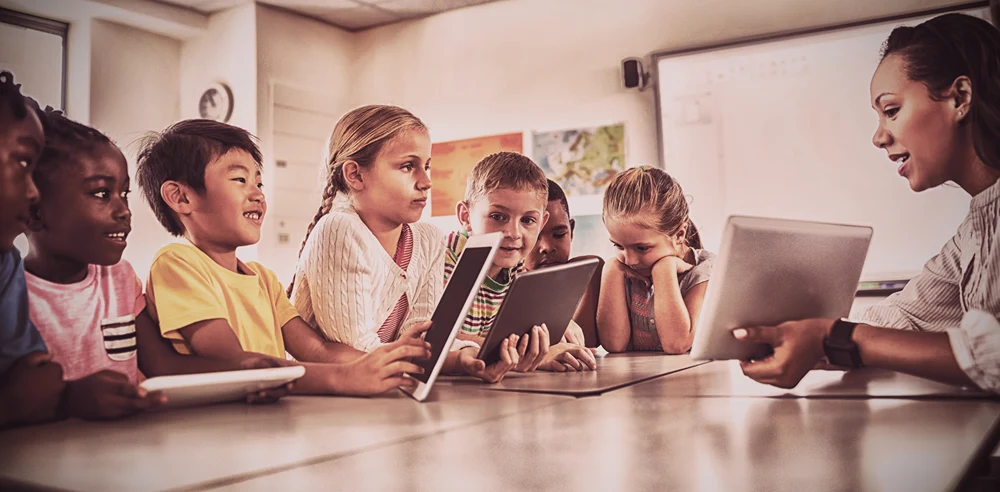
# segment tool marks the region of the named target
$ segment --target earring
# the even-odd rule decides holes
[[[963,116],[964,112],[963,114],[963,111],[959,111],[958,114],[959,116]]]

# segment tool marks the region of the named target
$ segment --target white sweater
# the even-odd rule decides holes
[[[412,256],[406,272],[398,266],[361,219],[349,201],[338,198],[333,209],[315,225],[298,260],[292,300],[301,317],[331,340],[347,344],[359,350],[368,352],[382,345],[377,333],[405,291],[410,304],[398,333],[404,333],[415,324],[429,320],[444,289],[443,279],[445,246],[440,231],[432,225],[423,223],[410,224],[413,237]]]

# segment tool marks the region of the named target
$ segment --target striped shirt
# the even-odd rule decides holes
[[[389,316],[382,325],[377,332],[381,343],[388,343],[395,339],[399,329],[404,319],[408,309],[408,299],[405,291],[397,302]],[[393,260],[403,271],[407,270],[412,255],[413,243],[412,233],[408,224],[403,224]]]
[[[1000,393],[1000,268],[1000,180],[972,198],[969,212],[954,237],[945,244],[941,252],[928,261],[919,275],[910,281],[904,289],[862,312],[860,320],[872,325],[929,332],[947,332],[956,360],[972,381],[984,389]]]
[[[515,267],[501,270],[497,279],[487,276],[478,291],[462,326],[462,333],[469,335],[485,337],[491,328],[508,289],[514,277],[523,270],[523,260]],[[459,231],[450,233],[446,243],[445,266],[445,282],[449,279],[456,265],[458,258],[466,243],[469,236],[466,232]]]

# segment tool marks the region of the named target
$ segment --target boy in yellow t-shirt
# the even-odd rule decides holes
[[[349,363],[335,363],[337,345],[329,343],[299,317],[273,272],[256,262],[244,263],[236,257],[236,248],[259,242],[261,224],[267,209],[261,181],[261,154],[252,136],[240,128],[208,120],[186,120],[172,126],[146,144],[140,153],[136,177],[144,196],[162,225],[173,235],[185,238],[188,244],[171,244],[161,249],[154,258],[147,284],[147,304],[164,337],[180,352],[222,359],[241,359],[248,351],[283,358],[286,351],[306,366],[306,375],[295,384],[295,393],[368,395],[383,392],[395,387],[414,385],[414,380],[402,374],[421,372],[420,368],[406,359],[430,356],[429,345],[418,337],[431,325],[426,322],[396,342],[388,344]]]

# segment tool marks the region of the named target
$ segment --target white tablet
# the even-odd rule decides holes
[[[167,397],[167,406],[174,407],[242,400],[249,394],[262,390],[275,388],[298,379],[305,374],[305,368],[301,366],[256,369],[156,377],[145,380],[139,386],[150,392],[162,391]]]
[[[764,218],[733,216],[728,218],[720,251],[715,263],[693,342],[691,357],[696,360],[738,359],[744,360],[765,355],[771,348],[737,340],[730,333],[735,328],[759,325],[775,325],[787,321],[811,318],[837,318],[848,317],[873,232],[871,227]]]
[[[481,235],[470,236],[465,245],[432,316],[432,327],[424,336],[425,340],[431,344],[431,357],[425,360],[413,361],[424,369],[425,373],[410,375],[418,384],[411,390],[403,388],[400,389],[418,401],[426,399],[438,375],[450,348],[460,329],[491,264],[502,237],[501,232]]]

